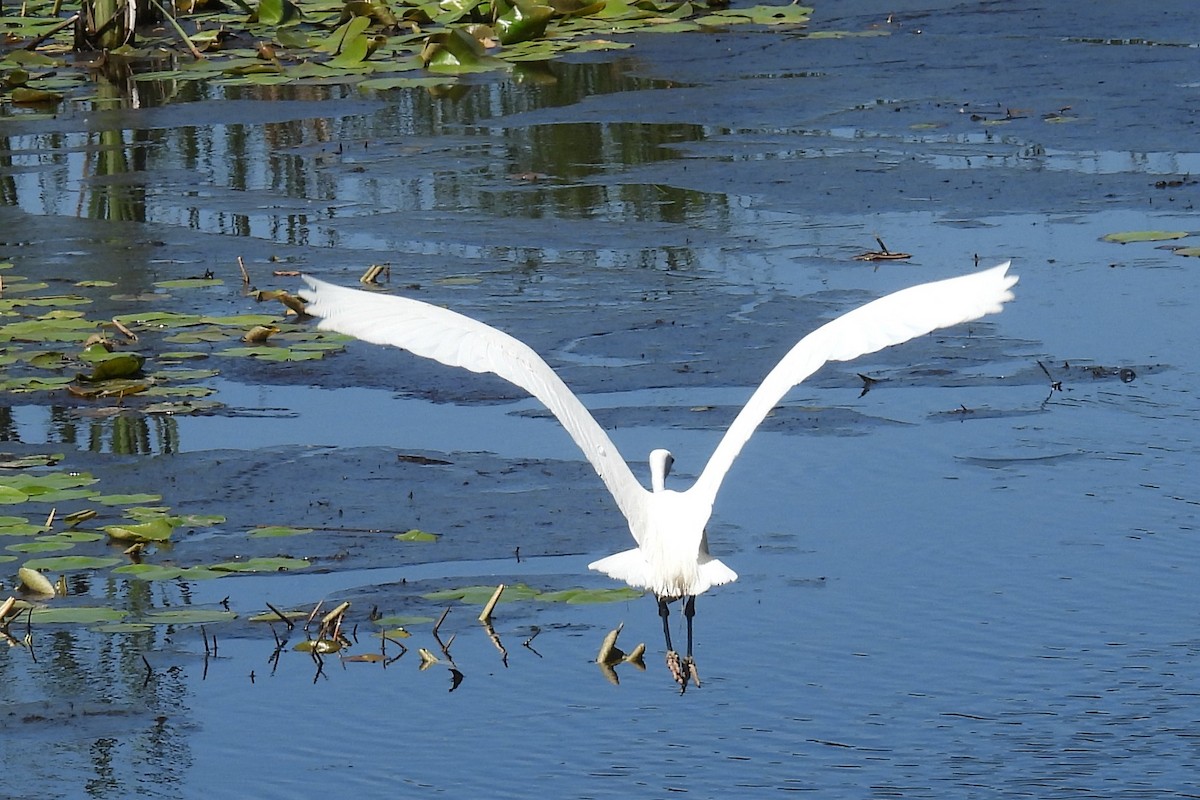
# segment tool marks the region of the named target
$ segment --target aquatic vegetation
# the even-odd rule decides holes
[[[724,29],[734,25],[802,26],[813,9],[798,5],[756,5],[744,8],[716,8],[683,0],[347,0],[260,0],[255,6],[236,0],[232,7],[206,2],[178,3],[167,24],[90,45],[104,50],[103,67],[139,63],[137,81],[213,81],[264,85],[334,80],[379,89],[442,84],[468,73],[513,68],[524,62],[549,60],[566,54],[629,48],[633,45],[610,37],[633,32],[677,33]],[[33,1],[23,5],[21,13],[2,16],[7,35],[23,47],[0,58],[0,97],[16,104],[44,108],[87,93],[91,76],[65,55],[75,43],[58,3]]]

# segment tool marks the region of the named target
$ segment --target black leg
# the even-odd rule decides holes
[[[669,611],[667,598],[657,597],[659,614],[662,619],[665,642],[667,651],[672,653],[673,649],[669,627]]]
[[[689,595],[685,601],[683,612],[686,620],[687,634],[687,649],[686,653],[687,659],[691,660],[693,653],[693,619],[695,615],[695,595]]]

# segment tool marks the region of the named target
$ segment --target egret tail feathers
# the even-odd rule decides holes
[[[650,591],[661,597],[673,597],[683,595],[697,595],[712,587],[732,582],[738,578],[737,574],[718,559],[705,555],[696,566],[696,578],[685,585],[667,581],[664,577],[652,570],[643,553],[638,547],[600,559],[589,564],[588,568],[602,573],[633,587]]]

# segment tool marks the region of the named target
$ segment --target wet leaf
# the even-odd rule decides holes
[[[416,529],[412,529],[407,532],[395,535],[393,538],[400,541],[409,542],[432,542],[437,540],[438,535]]]
[[[18,504],[26,502],[29,498],[29,495],[13,487],[0,485],[0,504]]]
[[[299,558],[279,557],[267,558],[253,558],[242,561],[232,561],[212,565],[207,568],[216,572],[269,572],[288,571],[304,569],[310,567],[310,562]]]
[[[145,361],[145,357],[136,353],[108,353],[103,357],[98,358],[94,356],[90,359],[95,365],[91,373],[80,378],[92,382],[98,382],[122,378],[127,378],[140,373]]]
[[[165,518],[157,518],[146,522],[128,525],[112,525],[103,527],[105,531],[114,541],[145,542],[161,542],[169,540],[174,528],[172,522]]]
[[[142,563],[144,564],[128,564],[112,569],[113,573],[148,581],[161,580],[172,580],[181,576],[184,572],[183,568]]]
[[[1200,247],[1180,247],[1178,248],[1174,248],[1172,252],[1176,255],[1191,257],[1200,257]]]
[[[1181,231],[1142,230],[1144,231],[1131,231],[1117,232],[1104,235],[1100,238],[1104,241],[1124,244],[1136,242],[1164,241],[1184,238],[1190,235],[1188,231]]]
[[[498,16],[494,24],[502,44],[508,45],[543,36],[550,20],[556,12],[550,5],[533,2],[533,0],[512,0],[509,9]]]
[[[36,608],[32,610],[32,622],[40,624],[69,623],[88,624],[102,622],[117,622],[123,620],[129,612],[112,608],[100,607],[77,606],[76,607]]]
[[[380,631],[374,634],[376,637],[396,639],[409,638],[413,635],[401,627],[397,627]]]
[[[325,639],[319,640],[308,640],[302,641],[296,644],[293,649],[299,652],[315,652],[319,654],[324,654],[335,653],[343,649],[341,643],[335,640]]]
[[[186,278],[184,279],[177,279],[158,281],[153,284],[156,288],[175,289],[200,288],[218,286],[223,285],[224,280],[216,278]]]
[[[251,531],[250,536],[255,538],[286,537],[305,534],[312,533],[314,529],[308,528],[296,528],[284,526],[264,526]]]
[[[273,26],[294,25],[299,23],[302,18],[302,11],[289,0],[261,0],[257,11],[258,21],[265,25]]]
[[[157,611],[144,615],[140,621],[149,624],[175,624],[179,625],[198,624],[208,624],[236,620],[238,615],[234,612],[216,609],[183,608]]]
[[[34,553],[59,552],[72,549],[75,545],[69,542],[57,541],[36,540],[38,541],[24,542],[6,546],[6,550],[19,553]]]
[[[596,604],[627,601],[638,599],[644,596],[644,592],[630,587],[615,587],[617,588],[573,589],[541,594],[536,598],[540,601],[557,602],[564,602],[568,604]]]
[[[98,495],[91,500],[104,505],[114,506],[115,505],[130,505],[161,501],[162,496],[155,494],[113,494],[111,495]]]
[[[474,605],[481,605],[489,601],[496,590],[496,585],[484,585],[442,590],[422,595],[426,599],[438,601],[457,600],[465,604]],[[533,599],[539,595],[538,591],[524,584],[506,585],[505,590],[500,599],[501,603]]]
[[[425,616],[395,615],[387,615],[374,620],[375,625],[386,628],[388,627],[411,626],[432,623],[436,618]]]
[[[72,556],[53,556],[39,559],[31,559],[25,563],[25,567],[38,570],[57,571],[72,571],[98,569],[103,569],[121,563],[121,559],[110,557]]]

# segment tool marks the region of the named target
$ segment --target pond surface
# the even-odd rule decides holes
[[[259,288],[297,288],[280,268],[351,284],[372,263],[390,263],[392,287],[490,321],[529,342],[577,389],[631,463],[665,445],[685,478],[697,473],[737,408],[791,343],[824,320],[888,291],[1012,258],[1021,281],[1004,313],[847,364],[830,365],[793,392],[746,448],[723,487],[709,531],[712,547],[741,578],[700,598],[696,621],[701,685],[681,695],[663,664],[660,623],[650,598],[577,605],[537,598],[500,603],[489,631],[475,620],[479,605],[425,597],[439,589],[506,582],[545,591],[613,586],[585,564],[630,545],[621,517],[558,424],[509,385],[359,343],[319,360],[277,364],[221,358],[214,415],[151,417],[47,393],[3,396],[5,452],[65,454],[64,466],[97,474],[106,492],[156,492],[175,513],[223,516],[222,524],[189,528],[148,560],[187,565],[251,557],[308,558],[310,570],[198,580],[129,580],[107,571],[71,573],[68,603],[114,606],[139,617],[160,609],[236,612],[230,621],[130,627],[34,624],[32,644],[0,654],[0,796],[172,798],[423,795],[497,797],[753,797],[805,791],[823,797],[1190,797],[1200,794],[1200,466],[1196,262],[1157,242],[1101,242],[1113,231],[1196,231],[1200,34],[1189,2],[1146,5],[928,2],[891,17],[868,2],[819,3],[807,32],[886,32],[888,36],[815,38],[781,30],[646,37],[621,55],[551,66],[542,84],[481,77],[448,97],[415,90],[371,93],[338,86],[150,92],[112,108],[66,107],[54,119],[0,109],[0,261],[55,288],[86,278],[116,283],[94,298],[108,316],[148,307],[227,315],[262,312],[239,288],[238,256]],[[407,653],[386,665],[294,652],[303,633],[248,620],[272,606],[302,609],[349,599],[356,643],[341,655],[400,651],[374,637],[369,612],[412,617]],[[622,623],[621,647],[647,643],[646,666],[619,664],[615,681],[592,662],[606,633]],[[225,285],[169,292],[152,283],[213,271]],[[874,264],[853,260],[878,239],[912,259]],[[294,538],[247,535],[262,524],[314,528]],[[434,543],[396,542],[391,535],[415,528],[441,534]],[[7,591],[20,561],[0,564]],[[864,395],[859,372],[881,380]],[[418,647],[440,659],[423,670]]]

